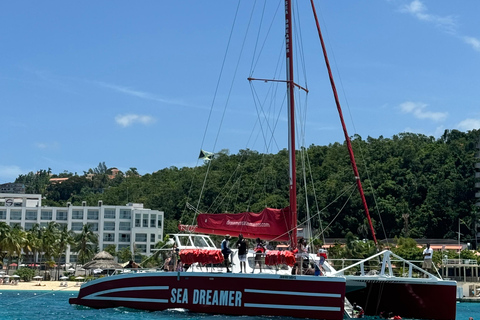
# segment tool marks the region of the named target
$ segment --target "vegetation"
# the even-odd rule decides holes
[[[379,239],[397,237],[402,249],[401,256],[417,258],[418,250],[407,238],[434,238],[457,239],[459,227],[463,242],[474,242],[478,208],[475,204],[475,158],[480,136],[480,130],[465,132],[448,130],[438,139],[420,134],[402,133],[389,138],[380,137],[363,139],[355,135],[352,140],[374,228]],[[68,201],[77,206],[83,201],[92,206],[102,200],[104,204],[115,205],[131,202],[143,203],[145,207],[165,212],[164,232],[177,232],[178,221],[191,224],[195,215],[187,207],[187,202],[196,205],[201,198],[198,210],[205,212],[228,212],[259,211],[266,207],[283,207],[288,205],[288,157],[286,149],[274,154],[263,154],[250,150],[240,150],[236,155],[223,150],[199,167],[171,167],[140,176],[135,168],[114,174],[114,168],[108,168],[104,162],[80,175],[66,172],[51,176],[51,169],[19,176],[16,182],[25,183],[28,192],[40,193],[45,196],[44,205],[65,206]],[[371,239],[363,208],[354,186],[355,181],[349,162],[349,156],[345,144],[336,143],[326,146],[311,146],[299,151],[298,159],[308,159],[310,185],[314,186],[315,193],[298,188],[299,221],[305,221],[308,208],[314,226],[323,232],[324,237]],[[26,232],[13,228],[5,232],[9,227],[0,224],[0,244],[4,255],[11,257],[18,255],[23,249],[29,252],[42,252],[52,258],[58,258],[58,252],[48,252],[44,246],[51,244],[52,239],[45,236],[48,229],[38,234],[39,230]],[[85,229],[75,243],[82,261],[87,261],[97,250],[95,241]],[[366,247],[361,249],[347,245],[344,254],[362,256],[372,250],[368,242],[359,241]],[[61,183],[48,183],[48,176],[69,178]],[[298,185],[303,186],[303,170],[298,166]],[[204,176],[208,169],[209,178],[200,197]],[[121,253],[126,259],[127,253]]]

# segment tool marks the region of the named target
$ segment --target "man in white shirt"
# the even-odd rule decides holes
[[[432,271],[432,265],[433,249],[430,248],[430,244],[428,242],[423,252],[424,259],[422,267],[427,271],[430,272]]]

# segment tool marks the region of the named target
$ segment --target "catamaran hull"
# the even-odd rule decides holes
[[[311,277],[258,274],[239,274],[171,272],[129,274],[107,277],[86,283],[81,288],[77,298],[72,298],[68,301],[72,304],[96,308],[108,308],[123,307],[153,311],[181,308],[191,312],[202,313],[257,316],[262,315],[337,320],[343,319],[346,282],[343,277]]]
[[[391,312],[394,315],[399,315],[403,318],[446,320],[456,319],[456,282],[450,281],[423,282],[419,279],[400,281],[381,279],[359,279],[360,277],[353,279],[347,277],[347,290],[346,297],[351,303],[355,302],[363,308],[366,316],[379,316],[382,312],[387,315]]]

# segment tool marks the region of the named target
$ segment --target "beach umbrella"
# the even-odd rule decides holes
[[[38,275],[34,277],[32,278],[34,279],[42,279],[43,277]]]
[[[16,263],[12,263],[8,266],[12,266],[15,267],[19,265]]]
[[[62,280],[65,280],[69,278],[67,276],[63,276],[59,278]]]
[[[16,278],[20,278],[20,276],[18,275],[14,275],[11,277]]]
[[[10,278],[10,276],[9,275],[5,275],[2,277],[6,278]]]
[[[73,272],[76,270],[73,268],[69,268],[68,270],[69,272]]]
[[[96,275],[96,273],[100,273],[104,271],[103,270],[99,268],[92,271],[95,273]]]
[[[83,277],[79,276],[74,279],[76,280],[82,280],[85,278]]]

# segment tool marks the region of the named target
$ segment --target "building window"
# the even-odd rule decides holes
[[[120,212],[120,219],[129,219],[130,221],[131,217],[131,210],[127,209],[121,209]]]
[[[135,227],[140,227],[141,225],[141,216],[140,214],[136,214],[135,217]]]
[[[56,214],[56,220],[60,220],[65,221],[67,220],[67,211],[57,211]]]
[[[158,219],[158,223],[157,227],[161,229],[162,227],[162,216],[159,215]]]
[[[10,225],[11,228],[14,228],[16,226],[20,226],[21,228],[21,224],[16,222],[11,222]]]
[[[89,209],[87,212],[87,220],[98,220],[99,216],[99,211],[96,209]]]
[[[104,211],[104,218],[107,219],[115,219],[115,209],[111,208],[106,208]]]
[[[130,243],[130,234],[124,234],[120,233],[119,236],[119,242],[126,242]]]
[[[103,236],[103,241],[108,242],[114,242],[115,240],[115,234],[113,233],[104,233]]]
[[[155,228],[156,226],[156,216],[157,215],[154,214],[150,215],[150,226],[151,228]]]
[[[72,213],[72,219],[79,220],[83,220],[83,210],[73,210]]]
[[[36,222],[37,218],[37,211],[28,210],[27,209],[26,214],[25,220],[35,220]]]
[[[150,251],[153,252],[151,251],[155,250],[155,245],[150,245]]]
[[[126,231],[130,231],[131,229],[131,223],[129,222],[120,222],[119,226],[119,230]]]
[[[24,230],[27,231],[32,230],[34,225],[37,223],[25,223],[25,225]]]
[[[10,213],[10,220],[21,220],[22,218],[22,211],[20,210],[11,210]]]
[[[148,214],[143,214],[142,225],[142,227],[146,228],[147,226],[148,228]]]
[[[6,211],[4,210],[0,210],[0,219],[6,219]]]
[[[104,230],[108,231],[112,231],[115,230],[115,222],[106,221],[105,223],[104,221]]]
[[[41,220],[52,220],[52,211],[48,210],[46,211],[42,210],[41,213]]]
[[[141,253],[146,253],[146,248],[147,248],[146,244],[137,244],[136,247],[137,251]]]
[[[71,230],[74,231],[81,231],[83,227],[83,223],[81,222],[72,222]]]
[[[46,222],[41,222],[39,225],[41,229],[43,228],[47,228],[48,227],[48,223]]]
[[[156,234],[150,234],[150,242],[155,243],[156,241]]]
[[[125,248],[129,248],[131,246],[128,244],[119,244],[118,246],[118,250],[120,251]]]
[[[78,255],[75,255],[71,254],[70,257],[70,262],[72,263],[76,263],[78,260]]]
[[[94,231],[98,231],[98,223],[89,223],[90,227],[91,225],[91,230]]]
[[[65,229],[63,228],[68,228],[68,224],[66,223],[58,223],[60,231],[61,230]]]
[[[138,242],[146,242],[147,240],[147,234],[141,233],[139,233],[135,235],[135,241]]]

